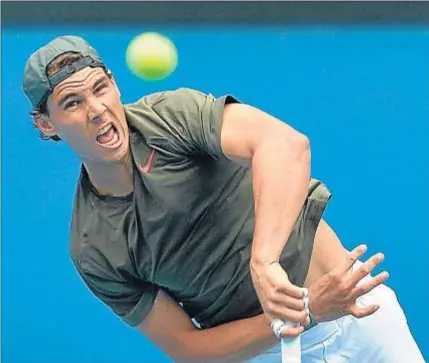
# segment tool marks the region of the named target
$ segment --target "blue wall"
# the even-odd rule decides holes
[[[348,248],[363,242],[370,244],[369,253],[381,251],[387,256],[384,265],[391,273],[389,284],[395,289],[406,312],[413,332],[425,355],[429,360],[429,336],[424,332],[429,323],[429,315],[419,312],[429,304],[429,232],[428,228],[429,206],[429,31],[424,29],[400,28],[379,29],[357,28],[195,28],[77,28],[3,28],[2,41],[2,333],[3,363],[115,363],[168,362],[166,358],[139,334],[124,325],[87,291],[72,267],[68,253],[68,233],[71,208],[79,162],[65,145],[41,142],[28,117],[29,105],[20,91],[21,77],[26,57],[40,45],[60,34],[71,33],[86,37],[99,51],[114,72],[126,102],[132,101],[150,92],[185,86],[220,95],[228,92],[285,120],[308,135],[312,141],[313,175],[327,182],[334,195],[326,216]],[[180,53],[180,66],[170,78],[162,82],[146,83],[133,76],[124,65],[125,48],[133,36],[144,30],[162,31],[175,41]]]

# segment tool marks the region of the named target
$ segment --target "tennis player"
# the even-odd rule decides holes
[[[308,138],[284,122],[231,96],[216,97],[187,88],[151,94],[124,106],[115,79],[94,48],[77,36],[62,36],[39,48],[29,58],[24,71],[23,90],[31,103],[33,120],[43,139],[66,142],[83,162],[77,186],[71,228],[71,256],[78,272],[90,290],[127,324],[137,329],[177,362],[280,362],[279,342],[271,328],[271,322],[276,319],[292,321],[300,326],[282,331],[280,337],[302,336],[302,362],[421,363],[423,358],[409,330],[405,316],[393,291],[384,284],[389,274],[383,272],[372,278],[371,271],[383,261],[383,254],[377,254],[360,264],[366,246],[346,251],[332,229],[321,217],[331,196],[327,186],[310,176],[310,148]],[[305,309],[303,285],[309,289],[309,309]]]

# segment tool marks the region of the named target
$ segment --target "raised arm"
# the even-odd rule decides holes
[[[256,218],[251,260],[251,270],[255,287],[264,310],[270,320],[287,317],[294,322],[304,322],[306,315],[302,299],[303,293],[299,288],[291,284],[279,263],[280,255],[287,242],[307,196],[310,178],[310,149],[307,137],[273,116],[251,106],[240,104],[230,104],[225,106],[223,117],[221,137],[222,148],[226,156],[235,161],[252,167],[254,187],[255,211]],[[285,311],[289,308],[296,311]]]

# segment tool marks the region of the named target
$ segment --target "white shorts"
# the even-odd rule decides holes
[[[380,305],[379,311],[370,316],[359,319],[350,316],[346,316],[331,322],[322,323],[305,332],[301,336],[302,363],[426,363],[411,333],[404,313],[393,290],[384,285],[380,285],[367,294],[357,299],[358,306],[366,306],[376,303]],[[249,361],[249,363],[281,363],[281,349],[278,345],[263,354]],[[363,281],[372,278],[367,276]]]

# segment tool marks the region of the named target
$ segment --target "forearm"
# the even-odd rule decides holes
[[[310,177],[310,150],[305,137],[293,143],[277,140],[263,143],[255,151],[252,161],[255,207],[255,228],[252,252],[252,264],[267,264],[278,261],[301,210],[307,196]]]
[[[185,340],[186,344],[183,348],[183,353],[180,357],[176,357],[175,361],[182,363],[198,363],[202,362],[209,363],[227,363],[232,362],[236,363],[245,361],[262,353],[278,343],[277,339],[274,335],[269,323],[264,315],[260,315],[255,317],[236,321],[228,323],[212,328],[190,332],[188,336]]]

